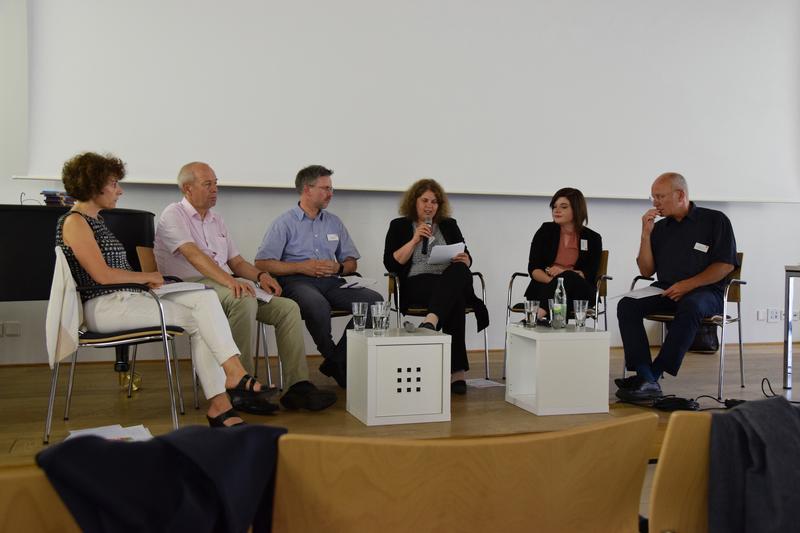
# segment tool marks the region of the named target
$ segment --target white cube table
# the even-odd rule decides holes
[[[450,352],[451,339],[448,335],[424,329],[409,333],[401,329],[390,329],[385,336],[375,336],[370,329],[360,332],[347,329],[347,411],[368,426],[377,425],[450,421],[450,375],[451,371]]]
[[[609,332],[587,328],[578,329],[572,324],[561,330],[542,326],[531,329],[512,323],[507,328],[507,344],[506,401],[538,415],[552,415],[608,412],[609,346]]]

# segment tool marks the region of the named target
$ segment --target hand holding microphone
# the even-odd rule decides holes
[[[429,237],[432,236],[432,221],[430,217],[426,217],[425,220],[424,225],[419,225],[423,228],[422,251],[421,249],[423,255],[427,255],[428,253]],[[424,228],[427,228],[427,232],[424,231]]]

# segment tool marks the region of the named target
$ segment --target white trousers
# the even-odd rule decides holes
[[[189,335],[198,378],[207,399],[225,392],[225,375],[221,365],[225,360],[240,353],[232,337],[227,319],[221,307],[217,294],[212,289],[171,293],[161,297],[166,323],[182,327]],[[101,333],[108,333],[121,330],[159,326],[160,322],[156,301],[146,293],[118,291],[94,298],[84,304],[84,318],[89,330]]]

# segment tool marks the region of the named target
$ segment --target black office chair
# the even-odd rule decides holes
[[[398,328],[401,326],[400,284],[398,274],[391,272],[385,274],[388,281],[388,291],[390,302],[392,309],[396,314]],[[485,379],[489,379],[488,330],[486,327],[483,331],[485,373]],[[426,316],[429,311],[426,307],[414,306],[409,306],[405,314],[409,316],[422,317]],[[486,288],[484,279],[482,273],[478,272],[471,272],[472,276],[479,279],[481,287],[481,299],[486,305]],[[474,309],[468,306],[465,310],[466,314],[474,313]]]

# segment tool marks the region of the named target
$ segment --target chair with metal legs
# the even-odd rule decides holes
[[[178,429],[178,423],[173,376],[174,337],[184,333],[183,328],[166,324],[162,305],[158,296],[145,285],[135,284],[114,284],[91,287],[77,287],[79,292],[101,288],[116,290],[134,288],[147,293],[154,299],[159,311],[160,323],[148,328],[127,329],[109,333],[98,333],[89,331],[79,332],[78,347],[72,355],[64,415],[64,420],[68,420],[74,382],[74,376],[79,348],[85,347],[101,348],[108,347],[129,347],[151,342],[162,342],[170,404],[173,429]],[[49,443],[60,362],[56,361],[53,366],[43,441],[45,444]],[[178,383],[177,388],[181,414],[184,412],[182,394]],[[132,386],[132,379],[128,391],[129,398]]]
[[[595,329],[597,328],[598,320],[601,315],[603,316],[604,331],[608,331],[607,312],[607,289],[608,281],[614,280],[612,276],[607,275],[609,252],[608,250],[602,250],[597,274],[595,281],[596,289],[594,307],[587,310],[587,318],[592,318]],[[511,313],[524,313],[524,302],[519,302],[512,305],[514,284],[517,278],[523,278],[530,279],[530,273],[516,272],[512,274],[509,284],[507,295],[506,318],[506,327],[511,323]],[[505,379],[506,367],[507,336],[504,345],[504,360],[503,379]]]
[[[385,274],[388,280],[388,292],[393,311],[396,312],[397,326],[401,327],[400,284],[400,277],[395,273],[389,272]],[[484,352],[485,379],[489,380],[488,330],[487,327],[482,332],[483,336]],[[410,306],[404,314],[410,316],[423,317],[427,315],[429,311],[426,307],[414,306]],[[486,287],[482,272],[471,272],[473,278],[478,278],[481,286],[481,299],[486,305]],[[474,309],[468,306],[465,310],[465,314],[474,313]]]
[[[736,323],[738,330],[738,338],[740,373],[740,387],[744,389],[743,352],[743,347],[741,319],[741,286],[748,283],[741,279],[741,271],[743,259],[743,252],[737,252],[737,258],[738,266],[726,277],[723,299],[723,311],[721,315],[716,315],[702,319],[701,325],[710,325],[718,327],[720,331],[717,399],[721,399],[724,380],[725,325]],[[670,313],[660,313],[644,316],[645,320],[660,322],[662,327],[662,344],[666,336],[667,324],[674,320],[675,315]],[[638,281],[654,281],[653,277],[636,276],[631,283],[630,290],[633,291]],[[728,314],[728,303],[735,303],[737,310],[736,317]],[[622,378],[626,376],[627,369],[623,357],[623,367]]]

